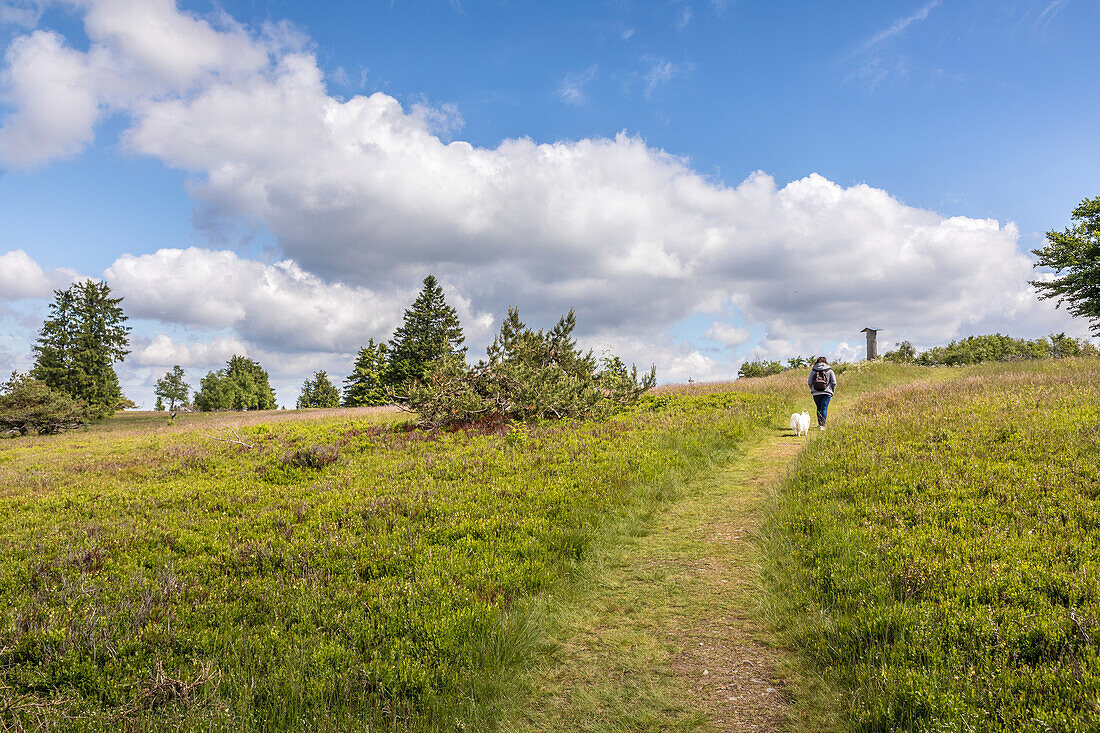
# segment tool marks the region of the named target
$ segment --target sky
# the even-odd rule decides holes
[[[83,277],[106,280],[130,317],[132,353],[117,368],[126,395],[149,409],[156,379],[179,363],[193,386],[234,354],[245,354],[269,370],[281,405],[293,406],[302,381],[319,368],[342,380],[367,339],[388,340],[427,274],[436,274],[461,318],[472,358],[481,354],[512,304],[533,327],[546,327],[574,307],[582,345],[657,369],[660,382],[729,379],[745,360],[819,354],[858,360],[864,327],[880,328],[880,350],[904,339],[922,348],[976,333],[1087,335],[1087,325],[1035,297],[1032,249],[1043,245],[1044,232],[1068,227],[1073,206],[1099,192],[1100,148],[1096,143],[1099,2],[1086,0],[776,3],[742,0],[563,1],[375,0],[352,2],[113,0],[0,0],[0,370],[25,369],[53,291]]]

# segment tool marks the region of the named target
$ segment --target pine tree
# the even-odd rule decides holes
[[[156,409],[163,409],[162,398],[168,400],[168,409],[174,413],[178,405],[186,403],[190,387],[184,380],[184,371],[181,366],[175,365],[171,372],[167,373],[156,383],[154,392],[157,396],[158,402],[162,406]]]
[[[305,380],[297,404],[298,408],[329,408],[338,407],[340,398],[338,389],[334,386],[324,370],[315,371],[312,379]]]
[[[34,347],[35,359],[32,376],[47,385],[86,403],[89,417],[96,418],[112,415],[124,400],[113,365],[114,361],[123,361],[128,353],[130,327],[123,325],[127,319],[120,305],[122,298],[111,298],[109,285],[85,280],[65,290],[55,290],[55,298]]]
[[[446,354],[465,354],[464,337],[455,309],[446,303],[443,291],[434,276],[428,275],[423,282],[423,288],[411,307],[405,311],[403,324],[395,332],[390,346],[385,377],[387,386],[402,390],[412,383],[424,380],[432,363]]]
[[[162,397],[158,395],[155,403],[154,410],[157,411],[164,411],[165,409]]]
[[[354,364],[352,373],[345,381],[343,405],[347,407],[381,405],[389,403],[386,387],[386,367],[389,348],[385,343],[376,343],[372,337],[367,345],[361,348]]]

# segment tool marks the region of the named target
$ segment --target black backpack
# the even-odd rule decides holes
[[[825,369],[821,370],[814,370],[811,382],[811,389],[814,391],[818,391],[823,392],[827,390],[829,385],[829,369]]]

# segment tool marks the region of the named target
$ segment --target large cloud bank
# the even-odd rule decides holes
[[[343,100],[331,94],[307,40],[285,25],[248,30],[227,17],[203,18],[178,10],[171,0],[79,0],[89,47],[80,51],[55,31],[38,29],[17,38],[6,52],[3,81],[9,112],[0,127],[0,161],[14,170],[75,154],[93,140],[96,125],[107,115],[122,113],[131,122],[122,139],[127,149],[193,173],[190,189],[208,223],[260,223],[274,235],[285,261],[273,266],[244,260],[231,253],[191,248],[120,257],[105,274],[144,316],[174,323],[235,330],[235,337],[273,349],[350,353],[368,336],[387,335],[410,291],[428,271],[440,276],[482,329],[512,303],[538,324],[574,306],[590,342],[620,344],[643,364],[656,355],[669,376],[719,377],[748,352],[811,349],[824,342],[855,338],[867,324],[919,343],[939,342],[966,332],[1000,329],[1026,334],[1066,328],[1067,319],[1033,298],[1031,261],[1018,251],[1016,226],[919,210],[865,184],[845,188],[815,174],[781,187],[760,171],[733,187],[700,175],[682,158],[652,148],[631,135],[547,143],[515,138],[488,149],[440,137],[457,119],[451,107],[407,109],[382,92]],[[694,345],[670,338],[667,327],[698,313],[713,313],[715,321]],[[764,340],[753,345],[741,322],[764,326]]]

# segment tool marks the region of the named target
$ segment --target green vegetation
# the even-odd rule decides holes
[[[742,364],[738,372],[738,378],[755,378],[769,376],[781,373],[784,369],[783,365],[778,361],[756,360]]]
[[[78,427],[84,423],[86,411],[83,404],[74,400],[65,393],[52,389],[42,382],[25,375],[13,373],[9,381],[0,386],[0,436],[26,435],[32,431],[39,435],[50,435]]]
[[[914,363],[925,366],[961,366],[990,362],[1058,358],[1081,356],[1096,356],[1097,348],[1087,341],[1068,337],[1063,334],[1052,334],[1049,338],[1030,340],[1010,337],[999,334],[972,336],[951,342],[945,346],[934,347],[918,354],[908,341],[900,342],[895,350],[886,353],[883,358],[887,361],[898,363]]]
[[[157,410],[164,410],[163,400],[168,400],[168,410],[174,413],[178,407],[186,404],[191,387],[186,383],[184,369],[176,364],[173,369],[156,382],[154,393],[157,397]]]
[[[1092,333],[1100,335],[1100,197],[1083,200],[1073,211],[1074,226],[1061,232],[1047,231],[1047,242],[1044,247],[1032,251],[1039,258],[1034,266],[1050,268],[1056,272],[1056,277],[1035,280],[1029,283],[1038,290],[1040,299],[1056,299],[1059,306],[1068,301],[1070,314],[1090,320]]]
[[[345,381],[343,407],[375,406],[387,404],[389,399],[385,382],[385,372],[389,349],[386,343],[376,343],[372,337],[367,345],[361,348],[354,363],[352,372]]]
[[[517,309],[510,308],[498,334],[487,350],[488,359],[470,368],[461,354],[451,353],[435,360],[425,381],[411,383],[408,388],[407,406],[418,414],[419,424],[433,427],[480,422],[528,421],[582,417],[602,417],[633,403],[655,384],[655,367],[640,379],[635,366],[629,370],[619,358],[612,356],[597,360],[592,353],[579,350],[572,336],[577,321],[572,310],[551,329],[534,331],[521,322]]]
[[[72,724],[88,730],[183,728],[231,730],[389,728],[404,730],[486,730],[507,669],[529,662],[538,637],[529,612],[531,600],[563,583],[626,512],[672,500],[681,478],[706,466],[711,458],[780,419],[787,405],[774,395],[726,392],[648,397],[611,420],[535,423],[507,430],[424,433],[393,424],[392,414],[344,410],[314,419],[285,420],[281,415],[187,416],[172,423],[138,417],[51,439],[28,438],[0,444],[0,707],[19,726]]]
[[[939,372],[943,381],[882,390],[863,398],[827,437],[812,444],[781,491],[765,537],[769,556],[770,616],[784,641],[798,654],[801,696],[797,701],[804,730],[888,730],[1061,731],[1094,730],[1100,718],[1100,543],[1096,457],[1100,442],[1100,363],[1092,359],[981,366],[965,372]]]
[[[306,379],[302,387],[300,395],[297,401],[297,407],[301,409],[308,408],[334,408],[339,406],[340,402],[339,390],[333,385],[324,369],[314,372],[312,379]]]
[[[111,415],[123,404],[132,405],[122,394],[112,363],[124,360],[127,354],[130,328],[124,324],[127,319],[120,305],[122,298],[111,298],[108,284],[87,280],[54,292],[55,297],[33,348],[35,362],[31,375],[34,379],[83,403],[87,418],[96,419]]]
[[[422,290],[410,308],[405,311],[403,323],[395,331],[386,351],[386,367],[383,373],[383,382],[391,391],[404,392],[414,383],[424,381],[435,362],[445,356],[452,355],[464,356],[466,349],[462,347],[464,337],[455,309],[447,304],[442,288],[434,276],[429,275],[424,279]]]
[[[243,356],[235,355],[227,363],[227,367],[217,372],[209,372],[201,381],[199,390],[194,397],[194,406],[201,411],[230,410],[269,410],[276,409],[275,393],[270,385],[268,374],[258,363]]]

